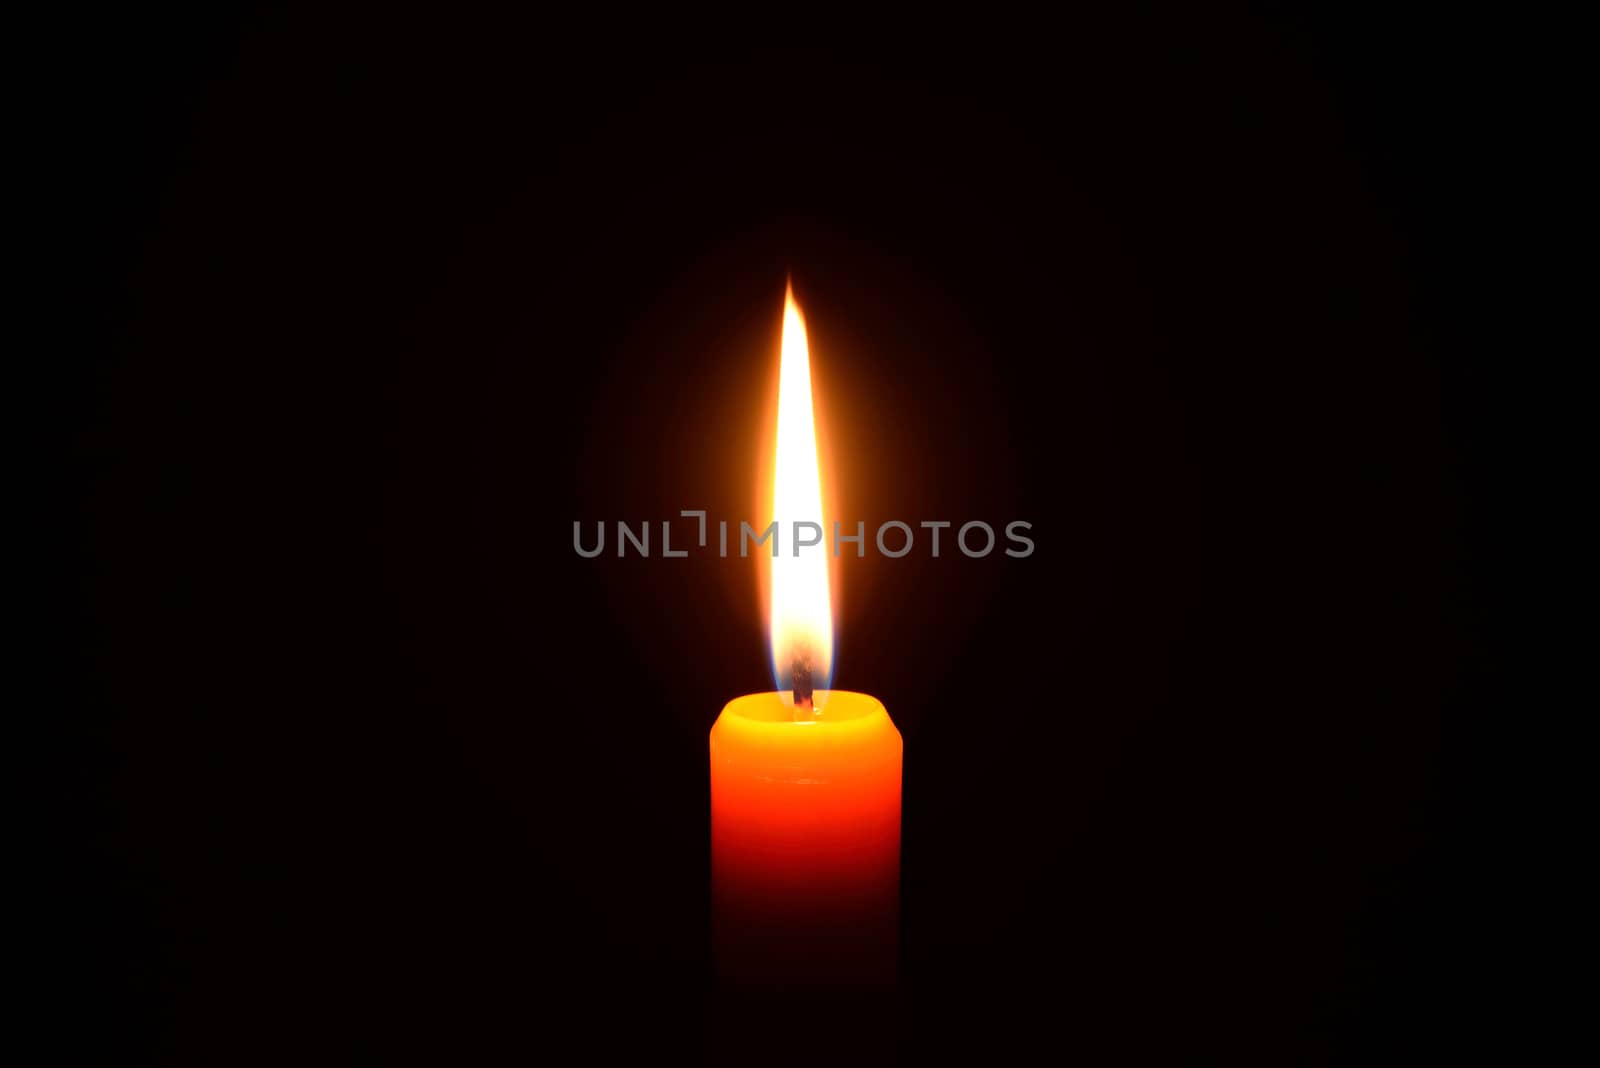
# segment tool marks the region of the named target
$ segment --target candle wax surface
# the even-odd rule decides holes
[[[817,691],[818,714],[797,717],[788,692],[740,696],[725,707],[710,735],[714,926],[717,962],[724,975],[756,981],[824,983],[880,982],[893,977],[898,915],[902,739],[881,702],[869,696],[845,691]]]

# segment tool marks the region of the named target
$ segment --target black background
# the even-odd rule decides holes
[[[34,985],[60,1011],[60,1049],[188,1064],[529,1059],[576,1040],[596,1054],[709,1054],[716,1028],[707,950],[706,731],[727,698],[771,686],[752,565],[729,559],[578,559],[572,522],[748,517],[785,275],[806,309],[841,519],[1031,521],[1035,556],[842,561],[836,684],[882,697],[906,738],[903,982],[887,1013],[901,1053],[1181,1062],[1339,1063],[1477,1049],[1503,1028],[1481,797],[1483,729],[1498,709],[1485,347],[1492,338],[1467,233],[1476,85],[1446,26],[1228,16],[1069,21],[1054,28],[905,27],[882,35],[799,11],[768,24],[615,28],[299,12],[96,26],[59,81],[75,112],[59,252],[72,277],[62,429],[72,459],[59,697],[67,726],[51,838],[64,852],[50,956]]]

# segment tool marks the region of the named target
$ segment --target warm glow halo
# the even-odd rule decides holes
[[[771,566],[769,631],[775,676],[780,689],[789,689],[791,667],[797,653],[809,653],[816,690],[825,690],[831,677],[833,634],[828,564],[832,530],[824,519],[813,406],[809,347],[804,319],[790,287],[786,293],[782,333],[771,518],[778,523],[779,547],[777,557],[765,556]],[[815,545],[799,546],[796,523],[815,523],[816,528],[799,528],[808,541],[822,532]]]

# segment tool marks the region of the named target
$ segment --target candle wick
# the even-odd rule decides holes
[[[812,663],[809,649],[802,649],[795,652],[792,661],[792,678],[794,715],[797,720],[815,717]]]

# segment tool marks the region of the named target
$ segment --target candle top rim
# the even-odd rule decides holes
[[[816,691],[817,698],[828,697],[819,715],[796,721],[789,692],[751,693],[728,702],[710,732],[710,754],[713,765],[737,768],[776,781],[811,784],[840,783],[887,774],[899,764],[903,741],[884,705],[876,698],[851,691]]]
[[[870,695],[844,690],[816,690],[815,700],[819,713],[813,718],[795,720],[792,700],[787,691],[772,691],[735,697],[725,705],[721,715],[768,727],[798,730],[813,730],[861,724],[879,717],[888,718],[887,710],[880,700]]]

